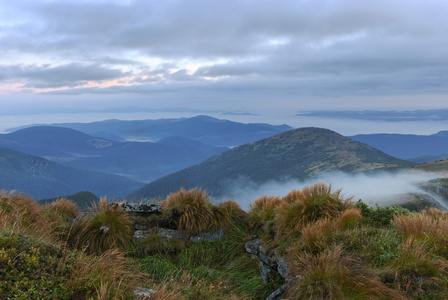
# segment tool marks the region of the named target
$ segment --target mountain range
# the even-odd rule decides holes
[[[88,123],[69,123],[47,124],[45,125],[70,128],[86,133],[92,136],[99,137],[106,139],[120,141],[147,141],[154,142],[175,136],[197,141],[209,145],[217,147],[232,147],[256,141],[282,132],[292,128],[287,125],[251,124],[245,124],[237,122],[201,115],[196,117],[186,118],[146,120],[134,120],[130,121],[120,120],[110,120]],[[13,128],[8,131],[13,131],[18,130]]]
[[[91,136],[85,133],[68,128],[49,126],[35,126],[18,130],[12,133],[0,135],[0,147],[8,148],[32,155],[39,156],[66,166],[124,176],[137,181],[148,182],[160,177],[200,162],[213,155],[229,149],[224,147],[216,147],[179,137],[171,137],[163,140],[159,143],[141,142],[120,142]]]
[[[169,175],[149,183],[139,190],[127,196],[127,199],[136,200],[147,198],[163,198],[168,194],[176,191],[183,187],[187,189],[197,187],[204,189],[211,195],[220,196],[225,193],[231,182],[243,178],[258,183],[274,180],[282,181],[290,179],[303,179],[316,176],[322,172],[338,170],[350,173],[371,171],[383,169],[394,169],[412,167],[414,163],[395,158],[365,144],[350,139],[330,130],[318,128],[302,128],[287,131],[266,139],[236,147],[230,150],[216,155],[198,164]]]
[[[413,161],[417,163],[421,163],[445,159],[448,158],[448,131],[442,131],[431,135],[392,134],[366,134],[351,136],[348,138],[365,143],[395,157]]]
[[[120,176],[85,170],[68,167],[52,162],[40,157],[30,155],[9,149],[0,148],[0,188],[9,191],[14,190],[25,193],[29,196],[38,199],[57,197],[61,195],[73,194],[82,191],[90,191],[97,195],[112,197],[121,197],[128,193],[137,189],[143,185],[142,183]]]

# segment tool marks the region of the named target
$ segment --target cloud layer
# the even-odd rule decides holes
[[[188,99],[205,98],[228,105],[235,101],[248,100],[247,105],[265,101],[294,102],[303,97],[329,97],[343,105],[343,101],[335,97],[355,96],[414,95],[446,94],[448,90],[448,38],[448,2],[433,0],[385,1],[326,0],[281,2],[270,0],[253,1],[247,0],[210,1],[206,0],[183,1],[129,0],[104,1],[72,0],[63,1],[22,0],[18,1],[2,1],[0,6],[0,84],[3,90],[64,95],[122,94],[131,95],[157,95],[170,92],[170,99]],[[441,103],[433,103],[434,108]]]

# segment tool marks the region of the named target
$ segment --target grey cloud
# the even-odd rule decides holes
[[[108,93],[112,91],[123,93],[162,91],[173,93],[181,89],[203,93],[216,89],[217,93],[252,92],[255,97],[261,92],[282,95],[321,95],[330,96],[397,93],[445,93],[448,62],[447,47],[448,5],[442,1],[432,0],[387,1],[325,0],[279,2],[271,0],[249,1],[232,0],[224,1],[197,0],[193,1],[171,1],[137,0],[133,1],[63,1],[58,2],[26,1],[9,1],[1,4],[5,8],[0,14],[1,22],[0,51],[7,56],[33,55],[45,57],[47,62],[54,58],[65,63],[60,67],[35,68],[36,62],[20,62],[23,70],[19,73],[29,87],[75,87],[90,80],[96,81],[119,78],[130,74],[108,66],[125,66],[133,71],[135,86],[98,89],[69,89],[66,93]],[[192,76],[176,62],[190,59],[197,62],[208,62],[207,67],[201,67]],[[151,58],[172,64],[160,66],[145,64]],[[211,77],[220,82],[202,80]],[[12,76],[2,75],[4,81]]]
[[[130,74],[117,69],[111,69],[95,64],[86,65],[78,63],[65,64],[67,65],[55,66],[46,65],[40,66],[33,65],[29,66],[23,66],[19,65],[13,66],[3,66],[3,70],[8,74],[7,78],[11,81],[18,81],[24,83],[25,87],[45,88],[66,87],[74,87],[88,82],[89,81],[102,81],[120,78]]]

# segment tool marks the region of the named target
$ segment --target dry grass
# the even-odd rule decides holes
[[[16,232],[22,232],[37,238],[43,238],[49,241],[52,241],[52,232],[46,220],[42,215],[42,211],[41,207],[36,201],[21,194],[9,193],[5,193],[4,191],[0,191],[0,230],[10,230]]]
[[[313,223],[308,223],[310,224],[305,225],[301,231],[302,235],[300,239],[304,244],[307,250],[311,252],[317,252],[321,250],[326,246],[324,242],[324,238],[332,233],[336,229],[336,225],[334,221],[330,219],[326,218],[325,219],[321,219]]]
[[[396,272],[395,278],[397,289],[410,295],[423,294],[435,289],[437,285],[439,278],[446,278],[447,274],[448,262],[442,258],[438,257],[431,251],[431,247],[425,242],[409,238],[403,242],[398,256],[395,262]]]
[[[181,189],[178,192],[171,194],[161,203],[163,207],[163,217],[165,221],[174,223],[177,229],[189,235],[194,235],[209,230],[227,226],[229,224],[230,220],[226,214],[219,210],[214,208],[211,200],[205,192],[199,189],[193,189],[187,190]]]
[[[267,232],[270,232],[275,220],[275,214],[278,207],[283,201],[277,196],[262,196],[250,204],[250,209],[248,214],[249,220],[249,226],[253,229],[257,230],[262,229]]]
[[[407,299],[399,293],[389,288],[376,277],[365,269],[360,262],[348,256],[343,255],[341,247],[337,247],[333,249],[328,249],[321,253],[315,254],[306,253],[298,256],[292,261],[291,274],[301,274],[300,279],[290,286],[287,292],[289,299]]]
[[[64,198],[61,198],[56,201],[45,205],[41,207],[42,214],[48,222],[52,232],[53,236],[60,241],[66,241],[73,223],[73,219],[77,217],[80,213],[76,205],[72,202]]]
[[[310,187],[306,187],[301,191],[293,191],[284,197],[282,203],[278,208],[276,215],[275,225],[275,229],[278,236],[292,236],[296,234],[300,231],[302,227],[309,223],[322,218],[333,218],[339,216],[343,210],[349,209],[352,205],[351,198],[345,199],[341,197],[341,190],[332,191],[332,186],[324,183],[317,183]]]
[[[222,202],[217,206],[220,208],[225,211],[226,214],[232,219],[237,219],[245,217],[247,214],[239,205],[236,201],[232,200],[228,200],[223,202]]]
[[[70,284],[74,290],[78,289],[87,283],[96,291],[98,299],[132,299],[133,295],[133,289],[138,286],[147,286],[150,282],[144,279],[144,274],[136,270],[137,268],[131,264],[129,260],[125,258],[124,254],[116,249],[115,249],[106,251],[98,256],[91,256],[84,253],[81,253],[77,260]]]
[[[79,249],[84,249],[89,253],[98,254],[108,250],[116,248],[126,250],[134,243],[132,222],[128,213],[122,210],[119,206],[112,202],[107,202],[106,198],[101,198],[98,204],[94,204],[90,209],[89,213],[84,217],[76,222],[70,235],[70,241]]]
[[[362,218],[362,215],[361,210],[353,207],[347,209],[343,211],[339,219],[339,224],[340,228],[345,229],[351,229],[357,226],[360,222]]]

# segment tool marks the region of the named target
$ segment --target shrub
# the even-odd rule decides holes
[[[360,262],[348,256],[343,256],[341,247],[337,247],[333,249],[328,249],[321,253],[315,254],[304,253],[295,258],[292,263],[292,274],[298,274],[302,275],[300,279],[290,286],[287,292],[290,299],[406,299],[397,292],[389,288],[376,277],[365,269]]]
[[[182,189],[176,193],[171,194],[161,203],[163,207],[163,217],[166,222],[174,224],[177,229],[184,232],[188,235],[193,235],[212,229],[224,226],[230,222],[227,216],[214,209],[211,201],[205,192],[198,189],[194,189],[186,190]]]
[[[101,254],[105,251],[118,248],[119,249],[126,250],[134,243],[132,223],[129,214],[121,209],[118,205],[112,202],[107,202],[105,198],[101,198],[98,204],[94,204],[89,210],[89,213],[75,223],[72,231],[70,235],[70,241],[79,249],[84,249],[89,253]]]
[[[275,215],[277,207],[281,204],[282,200],[277,196],[262,196],[250,204],[250,209],[248,214],[249,224],[250,227],[255,230],[263,230],[266,232],[270,232],[275,220]]]
[[[410,214],[409,210],[399,206],[389,207],[379,207],[377,204],[375,208],[369,206],[360,200],[358,200],[354,207],[360,209],[363,217],[362,222],[363,224],[368,225],[374,226],[379,228],[382,227],[389,226],[395,215],[406,214]]]
[[[340,215],[342,211],[351,206],[351,198],[343,199],[341,195],[341,190],[332,191],[332,187],[323,183],[317,183],[310,187],[306,187],[300,192],[294,191],[285,196],[284,200],[278,208],[276,216],[275,225],[276,233],[280,236],[284,235],[291,236],[297,233],[304,225],[322,218],[332,218]]]
[[[310,224],[305,225],[301,231],[302,235],[300,239],[304,244],[307,251],[312,252],[318,252],[326,246],[324,242],[325,237],[329,235],[334,231],[336,227],[334,223],[330,219],[326,218],[325,219],[321,219],[313,223],[308,223]]]

